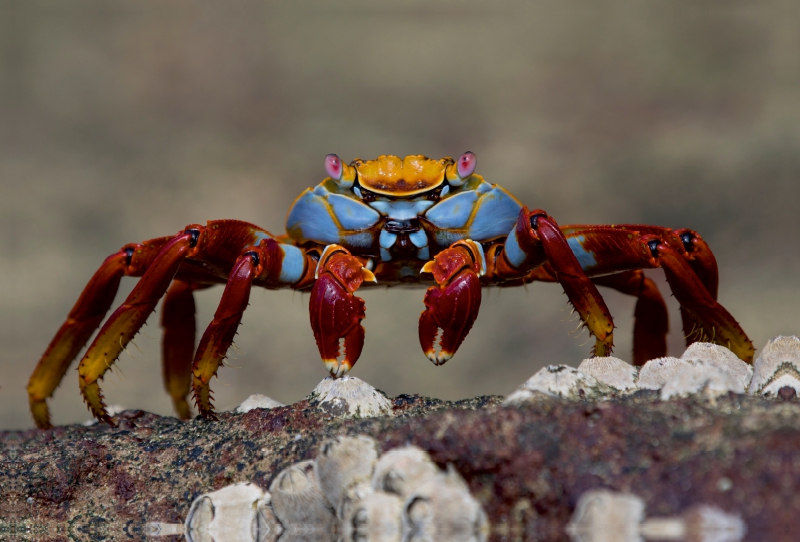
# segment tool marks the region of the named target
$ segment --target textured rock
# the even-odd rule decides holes
[[[386,415],[391,412],[391,403],[384,393],[359,379],[354,377],[345,376],[336,380],[329,376],[319,383],[308,398],[309,402],[316,402],[323,408],[334,414],[341,416],[370,417]]]
[[[778,336],[769,341],[754,364],[754,374],[749,389],[750,393],[768,396],[776,396],[782,388],[789,388],[794,389],[796,395],[800,394],[800,338],[793,336]]]
[[[631,391],[638,389],[636,382],[639,372],[638,368],[620,359],[612,357],[594,357],[582,361],[577,370],[586,375],[594,377],[599,382],[605,384],[619,392]]]
[[[540,394],[559,397],[571,400],[594,399],[599,399],[613,394],[613,389],[607,385],[600,382],[592,376],[586,375],[574,368],[563,365],[551,365],[541,369],[509,396],[503,404],[508,405],[519,405],[534,399]]]
[[[194,498],[235,483],[248,481],[267,489],[282,470],[302,460],[314,460],[323,442],[338,435],[373,435],[384,452],[412,445],[424,450],[440,470],[453,463],[493,525],[490,540],[564,540],[564,529],[580,496],[588,490],[602,488],[638,494],[654,517],[679,517],[695,505],[712,506],[745,522],[748,540],[785,540],[797,523],[796,510],[800,508],[800,469],[792,459],[800,448],[800,400],[787,395],[776,398],[728,393],[710,402],[703,394],[661,401],[658,392],[642,390],[601,402],[572,401],[539,393],[536,403],[501,408],[497,396],[450,402],[405,395],[391,399],[391,416],[368,418],[341,417],[309,401],[267,410],[256,409],[244,414],[221,412],[217,423],[198,420],[184,422],[139,411],[124,411],[117,419],[118,427],[73,425],[48,431],[0,432],[0,533],[20,534],[40,540],[82,540],[142,538],[146,524],[183,524]],[[281,542],[292,540],[293,533],[283,533]]]

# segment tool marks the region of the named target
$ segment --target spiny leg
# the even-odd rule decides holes
[[[637,298],[634,315],[633,352],[633,364],[640,367],[650,360],[666,356],[667,351],[666,338],[669,329],[667,308],[655,282],[646,276],[642,270],[634,270],[611,275],[595,277],[591,280],[596,284],[612,288],[620,292]]]
[[[49,412],[46,401],[53,393],[63,378],[71,363],[102,321],[111,305],[117,292],[122,276],[140,274],[150,263],[168,238],[158,238],[139,244],[131,244],[124,247],[118,252],[108,257],[89,281],[64,322],[50,343],[31,376],[27,388],[31,412],[37,427],[44,429],[51,427]]]
[[[328,245],[320,258],[315,272],[316,280],[312,289],[310,303],[310,322],[321,357],[332,377],[339,378],[348,372],[355,364],[360,356],[364,341],[364,329],[360,322],[365,316],[365,305],[363,300],[353,294],[365,280],[375,282],[375,277],[372,272],[365,268],[360,260],[350,254],[348,250],[338,245]]]
[[[505,260],[513,266],[524,271],[533,254],[543,251],[550,271],[562,286],[571,304],[579,314],[581,320],[595,338],[592,356],[609,356],[613,347],[613,319],[602,297],[594,284],[588,277],[572,247],[554,219],[541,210],[528,211],[527,207],[522,207],[515,229],[507,240],[503,254]]]
[[[680,304],[684,321],[684,333],[687,339],[687,344],[700,341],[719,344],[728,348],[744,361],[752,363],[755,350],[752,343],[733,316],[720,304],[712,296],[684,257],[657,237],[646,236],[641,240],[648,244],[654,264],[664,269],[667,280],[673,293]]]
[[[633,225],[609,226],[567,226],[563,228],[572,250],[582,262],[583,269],[589,277],[643,268],[663,268],[671,289],[680,304],[687,344],[701,340],[713,342],[729,348],[744,361],[751,362],[754,352],[752,344],[741,327],[725,308],[716,301],[709,288],[716,289],[717,281],[716,263],[706,244],[692,230],[673,230],[653,226]],[[688,231],[693,235],[688,243],[685,235]],[[693,252],[686,252],[687,243]],[[702,277],[695,269],[701,269]]]
[[[232,344],[245,309],[248,305],[250,294],[253,284],[269,288],[290,287],[297,289],[307,288],[311,281],[308,270],[310,258],[305,251],[293,246],[280,243],[273,238],[268,238],[261,241],[259,245],[246,248],[234,263],[213,321],[209,324],[200,341],[192,365],[192,379],[193,397],[201,415],[207,418],[215,419],[212,402],[213,397],[210,388],[210,380],[217,372]]]
[[[479,277],[486,272],[486,263],[481,245],[471,240],[464,240],[455,243],[435,256],[434,260],[427,262],[420,271],[432,273],[438,285],[428,288],[424,298],[425,309],[419,318],[419,340],[425,355],[436,365],[442,365],[452,357],[466,337],[478,315],[481,301],[481,286]]]
[[[165,296],[162,304],[161,323],[163,329],[162,346],[162,371],[165,388],[170,395],[179,418],[185,420],[190,419],[191,413],[187,399],[191,386],[191,372],[194,353],[196,331],[195,304],[193,291],[203,287],[192,283],[175,279]]]
[[[260,247],[254,247],[238,259],[232,270],[213,320],[204,333],[191,365],[192,383],[195,402],[202,416],[215,419],[213,412],[212,398],[209,384],[227,354],[248,303],[253,279],[261,269],[261,262],[266,260],[264,252]]]
[[[80,389],[86,403],[95,417],[112,425],[112,421],[106,410],[98,382],[115,361],[121,352],[153,311],[158,301],[164,294],[183,260],[195,251],[202,227],[198,226],[177,235],[165,244],[123,304],[112,314],[100,330],[78,366]]]

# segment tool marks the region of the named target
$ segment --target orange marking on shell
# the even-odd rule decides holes
[[[421,155],[413,155],[407,156],[403,159],[392,155],[383,155],[374,160],[365,161],[358,159],[354,160],[353,165],[357,169],[359,182],[366,189],[381,195],[394,196],[410,196],[423,193],[438,187],[444,181],[446,168],[453,163],[453,158],[431,159]]]

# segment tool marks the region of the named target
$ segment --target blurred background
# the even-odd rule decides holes
[[[510,190],[528,206],[544,208],[562,224],[644,222],[698,230],[715,250],[721,273],[720,299],[759,347],[776,334],[800,334],[800,184],[800,4],[791,0],[750,2],[686,1],[622,2],[429,0],[390,2],[361,0],[276,2],[46,1],[4,2],[0,16],[0,346],[0,429],[31,428],[25,388],[30,372],[101,260],[125,243],[174,233],[190,223],[222,218],[243,219],[280,233],[293,197],[324,178],[323,157],[333,151],[345,159],[420,153],[435,157],[475,151],[479,173]],[[486,292],[477,324],[453,361],[436,368],[422,355],[416,334],[424,290],[367,292],[366,347],[352,374],[391,394],[414,393],[450,399],[486,394],[508,394],[544,364],[578,364],[589,353],[588,335],[574,336],[565,297],[558,286],[534,283],[529,288]],[[308,322],[308,294],[258,290],[252,296],[230,363],[212,383],[218,409],[232,409],[253,392],[287,403],[304,398],[325,375]],[[167,414],[173,411],[160,379],[158,313],[102,383],[109,403]],[[51,403],[55,424],[85,421],[89,416],[80,398],[74,364]],[[602,290],[617,322],[616,355],[630,361],[633,299]],[[200,331],[210,321],[222,290],[217,288],[197,293]],[[669,297],[671,312],[670,354],[684,350],[676,304]],[[124,279],[117,305],[135,281]],[[651,272],[669,296],[661,271]]]

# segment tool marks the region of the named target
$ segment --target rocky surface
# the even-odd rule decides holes
[[[196,495],[247,480],[267,489],[278,471],[300,460],[313,458],[323,440],[337,434],[372,435],[384,451],[412,443],[425,450],[442,469],[452,462],[484,508],[492,525],[491,539],[565,540],[565,527],[582,493],[603,487],[639,495],[654,516],[675,516],[695,505],[712,505],[743,518],[750,540],[784,539],[800,505],[800,430],[800,402],[789,392],[775,399],[730,393],[720,396],[695,395],[662,402],[659,392],[645,390],[603,402],[576,401],[540,394],[521,405],[502,407],[500,397],[484,397],[451,403],[414,396],[393,397],[390,415],[372,418],[344,418],[319,403],[307,401],[267,410],[258,408],[244,414],[222,413],[219,422],[196,420],[187,423],[138,411],[124,411],[119,417],[119,427],[74,425],[47,431],[3,433],[0,528],[6,535],[31,536],[41,540],[65,539],[141,538],[145,522],[182,523]]]

